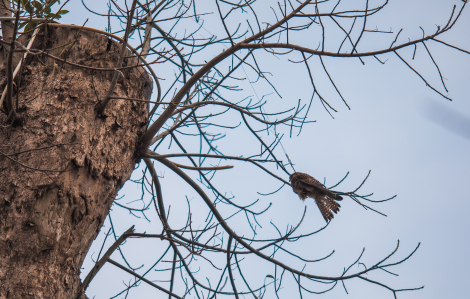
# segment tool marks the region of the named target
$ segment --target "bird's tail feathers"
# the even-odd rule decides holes
[[[332,218],[333,220],[334,216],[333,211],[335,214],[339,212],[340,204],[333,199],[334,198],[328,195],[325,195],[325,196],[319,199],[315,199],[315,201],[322,215],[326,222],[329,222]]]

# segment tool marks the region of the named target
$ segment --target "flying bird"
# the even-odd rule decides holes
[[[342,200],[342,197],[338,194],[328,189],[321,183],[317,180],[311,176],[305,173],[295,172],[290,177],[291,185],[295,193],[297,193],[300,199],[304,201],[308,196],[314,199],[320,211],[327,223],[332,219],[335,215],[331,212],[338,213],[340,206],[336,201]]]

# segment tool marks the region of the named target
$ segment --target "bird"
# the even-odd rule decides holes
[[[294,192],[295,192],[303,202],[308,196],[314,199],[323,217],[328,224],[330,220],[334,217],[333,211],[335,214],[339,211],[340,205],[337,201],[342,200],[342,197],[338,194],[328,189],[321,183],[317,180],[308,174],[299,172],[294,172],[290,177],[290,181]]]

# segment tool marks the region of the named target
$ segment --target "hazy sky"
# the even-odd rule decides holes
[[[349,172],[349,178],[336,190],[349,191],[357,187],[371,169],[371,175],[360,194],[374,193],[376,201],[398,194],[394,200],[372,206],[389,216],[384,217],[371,211],[367,211],[348,198],[341,202],[341,210],[325,230],[310,238],[287,246],[300,255],[312,259],[320,258],[336,250],[331,258],[307,268],[312,274],[337,276],[365,250],[362,261],[369,266],[389,254],[400,239],[400,248],[393,262],[406,256],[421,242],[418,252],[403,264],[391,270],[401,276],[395,277],[382,272],[372,276],[396,288],[409,288],[425,286],[424,290],[399,293],[398,298],[464,298],[468,296],[470,237],[470,197],[467,190],[470,185],[470,55],[448,48],[431,40],[427,45],[443,74],[448,93],[443,88],[438,75],[423,46],[418,46],[416,60],[411,62],[433,86],[454,100],[449,102],[430,89],[393,54],[381,55],[384,66],[372,58],[364,58],[365,66],[359,60],[324,57],[324,63],[352,110],[346,108],[325,75],[317,57],[308,60],[318,91],[338,111],[332,119],[315,96],[309,115],[316,122],[305,127],[300,135],[289,138],[287,129],[283,144],[298,171],[306,172],[331,186]],[[237,204],[246,204],[260,198],[255,210],[261,210],[272,202],[271,210],[260,221],[268,231],[272,219],[285,231],[287,223],[296,225],[307,205],[307,215],[300,231],[305,233],[323,227],[324,221],[312,200],[302,203],[288,186],[272,197],[261,197],[256,192],[269,193],[282,185],[252,166],[235,163],[235,169],[218,173],[214,181],[222,190],[236,195]],[[300,98],[307,104],[313,92],[304,64],[293,64],[286,59],[301,60],[301,54],[295,53],[277,58],[270,54],[258,52],[259,61],[282,98],[276,96],[267,84],[241,84],[242,92],[229,94],[235,102],[247,96],[259,97],[266,95],[273,113],[277,107],[293,107]],[[397,43],[421,37],[421,25],[427,34],[434,32],[437,25],[445,25],[455,3],[461,7],[462,1],[422,1],[392,1],[384,11],[367,19],[367,29],[392,30],[395,34],[403,28]],[[156,164],[158,172],[165,177],[161,180],[166,206],[171,205],[170,222],[176,227],[186,219],[186,196],[190,199],[194,221],[203,220],[208,211],[202,200],[168,169]],[[90,285],[87,294],[90,298],[108,298],[122,290],[131,277],[112,265],[106,265]],[[145,262],[140,274],[167,248],[162,241],[133,239],[121,247],[134,267]],[[382,288],[356,280],[346,281],[347,295],[340,284],[331,292],[319,296],[323,298],[393,298],[392,294]],[[120,207],[114,206],[111,215],[117,234],[121,233],[135,223],[137,232],[160,233],[162,227],[152,211],[146,213],[151,222],[134,217]],[[228,136],[219,145],[223,152],[230,155],[255,153],[260,147],[240,129],[238,133],[227,131]],[[467,6],[454,29],[440,39],[470,51],[470,10]],[[82,24],[88,18],[87,26],[105,30],[107,19],[89,14],[78,1],[65,6],[72,12],[62,19],[62,23]],[[274,275],[273,267],[257,259],[248,259],[242,267],[258,287],[268,274]],[[223,38],[224,32],[212,2],[207,7],[198,3],[199,12],[211,12],[199,34],[208,38],[211,33]],[[395,35],[365,33],[358,49],[361,52],[390,46]],[[109,225],[108,221],[87,256],[82,274],[83,278],[92,266],[91,257],[96,258]],[[160,298],[164,294],[143,284],[130,292],[128,298]],[[153,68],[161,79],[164,92],[174,77],[173,69],[158,65]],[[285,286],[279,293],[285,298],[298,298],[298,293],[291,276],[286,276]],[[277,7],[276,1],[261,1],[267,8],[258,11],[261,21],[273,23],[275,19],[269,6]],[[140,196],[140,190],[127,184],[119,194],[126,196],[118,202],[125,204]],[[317,48],[319,28],[312,28],[311,32],[298,40],[307,46]],[[201,271],[197,276],[202,283],[216,271],[206,262],[200,261]],[[335,51],[335,42],[344,36],[333,30],[327,33],[326,48]],[[85,0],[86,4],[106,14],[105,2]],[[228,223],[239,233],[249,233],[236,219]],[[211,59],[217,52],[208,52],[194,57],[199,62]],[[414,48],[399,50],[400,55],[410,62]],[[241,120],[234,114],[222,121],[236,126]],[[253,80],[256,75],[246,68],[238,73],[239,77],[247,75]],[[156,272],[151,277],[157,281],[169,278]],[[232,19],[228,27],[234,29],[238,20]],[[296,268],[302,269],[303,263],[291,261]],[[349,1],[351,6],[359,2],[362,8],[365,1]],[[122,262],[117,251],[112,258]],[[343,2],[337,9],[349,9]],[[311,288],[320,291],[325,288],[317,285]],[[164,28],[171,26],[169,22],[159,24]],[[283,157],[282,150],[277,148],[278,157]],[[274,296],[271,289],[265,298]],[[304,298],[314,297],[304,292]],[[177,152],[173,149],[158,152]],[[222,208],[225,217],[230,213]],[[138,168],[136,178],[142,173]],[[105,249],[113,242],[107,241]],[[171,250],[166,259],[171,260]],[[351,272],[363,270],[356,267]],[[223,267],[223,258],[218,266]]]

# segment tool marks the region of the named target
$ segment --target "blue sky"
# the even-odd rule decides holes
[[[412,63],[431,84],[454,100],[449,102],[430,89],[393,54],[381,55],[380,59],[387,62],[383,65],[372,58],[364,58],[365,66],[356,59],[324,57],[324,63],[352,110],[346,108],[325,75],[317,56],[309,60],[316,86],[324,98],[338,110],[333,119],[325,111],[318,98],[314,98],[309,117],[316,122],[305,127],[300,135],[288,138],[288,129],[282,143],[298,171],[306,172],[331,186],[349,172],[349,177],[337,190],[348,191],[357,187],[371,169],[371,176],[361,191],[364,195],[373,191],[375,200],[397,195],[393,201],[372,205],[388,217],[365,210],[348,198],[341,202],[341,210],[326,229],[311,238],[287,245],[298,254],[313,259],[322,257],[336,250],[331,258],[308,268],[311,273],[336,276],[366,248],[362,261],[369,266],[391,252],[400,239],[400,248],[394,261],[406,256],[421,242],[420,248],[413,257],[393,270],[399,277],[381,273],[372,276],[396,288],[410,288],[425,285],[424,290],[400,293],[397,298],[465,298],[469,267],[470,203],[467,190],[470,185],[470,104],[469,93],[470,55],[453,50],[430,40],[427,44],[439,66],[449,92],[444,91],[436,70],[422,46],[418,46],[416,60],[412,61],[413,48],[400,50],[399,54]],[[298,221],[307,205],[307,215],[300,231],[305,232],[321,228],[325,223],[312,199],[303,204],[288,186],[272,197],[261,197],[255,192],[268,193],[280,187],[280,183],[251,166],[235,163],[235,168],[218,173],[214,180],[222,190],[233,193],[238,204],[246,204],[260,198],[258,210],[272,203],[271,211],[259,220],[268,236],[273,233],[268,222],[273,221],[283,228]],[[250,95],[254,98],[266,95],[271,111],[296,105],[298,98],[308,103],[312,90],[304,65],[288,62],[302,59],[298,52],[277,58],[267,53],[258,52],[258,57],[263,69],[272,73],[270,79],[282,97],[276,96],[266,83],[241,84],[242,91],[227,95],[235,101]],[[392,1],[384,11],[368,19],[367,29],[392,30],[395,34],[403,28],[397,43],[421,37],[420,25],[428,34],[436,30],[435,24],[445,25],[454,4],[461,5],[460,1]],[[166,206],[172,205],[170,221],[175,228],[186,220],[186,195],[190,200],[195,224],[203,222],[208,211],[197,194],[163,166],[157,166],[157,171],[165,177],[161,179]],[[88,297],[108,298],[124,288],[123,281],[129,281],[130,276],[111,265],[106,265],[91,284],[87,293]],[[132,264],[148,267],[166,247],[163,242],[152,240],[130,240],[122,247]],[[346,282],[347,295],[341,285],[321,298],[393,298],[391,292],[354,279]],[[161,229],[155,214],[150,211],[147,215],[151,222],[131,216],[127,211],[114,205],[111,215],[117,233],[123,232],[134,223],[138,232],[160,233]],[[237,155],[255,152],[259,148],[252,138],[246,138],[245,131],[241,129],[228,135],[219,145],[226,154]],[[454,29],[444,35],[441,39],[464,49],[470,50],[470,11],[467,7]],[[87,26],[103,29],[107,26],[107,19],[94,16],[84,10],[77,1],[64,7],[72,12],[60,22],[82,24],[88,18]],[[273,274],[273,267],[257,259],[247,258],[244,268],[256,286],[261,284],[267,275]],[[395,35],[366,33],[358,48],[360,52],[389,46]],[[225,35],[212,5],[198,5],[199,12],[215,12],[207,17],[201,35],[208,38],[210,32],[220,37]],[[86,275],[92,265],[91,257],[96,258],[109,225],[108,220],[87,256],[82,274]],[[139,288],[130,292],[129,298],[143,298],[161,296],[159,291],[142,284]],[[317,47],[319,28],[312,28],[308,35],[291,38],[308,46]],[[170,66],[158,65],[153,68],[159,77],[166,79],[162,83],[164,91],[174,75]],[[137,187],[127,184],[119,194],[124,196],[120,203],[129,203],[141,194]],[[291,275],[279,293],[285,298],[299,297]],[[201,259],[195,264],[201,267],[200,280],[217,275],[215,269]],[[242,218],[234,218],[228,222],[239,234],[250,234]],[[334,30],[328,31],[326,47],[334,50],[339,34]],[[260,19],[273,23],[271,9],[259,9]],[[105,14],[105,2],[84,1],[88,5]],[[217,49],[195,56],[195,61],[208,60],[217,53]],[[236,114],[231,114],[221,122],[237,124],[241,121]],[[254,78],[254,74],[247,68],[239,74]],[[165,276],[155,272],[151,279],[165,280]],[[304,264],[285,258],[300,270]],[[363,7],[363,1],[350,1],[349,5]],[[237,18],[228,21],[229,28],[235,28]],[[226,217],[230,209],[220,208]],[[320,292],[323,288],[316,285],[311,288]],[[268,288],[267,298],[274,296]],[[112,258],[119,260],[119,254],[115,253]],[[160,152],[176,152],[174,148]],[[282,156],[282,150],[278,148],[277,156]],[[277,7],[276,2],[265,5]]]

